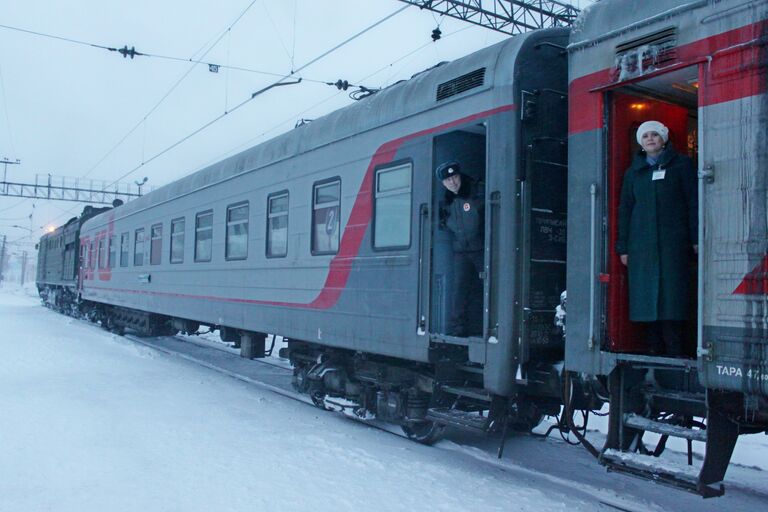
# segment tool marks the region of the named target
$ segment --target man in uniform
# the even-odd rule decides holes
[[[455,161],[449,161],[438,166],[435,171],[436,177],[445,187],[445,197],[440,213],[442,225],[453,234],[453,256],[454,286],[449,299],[452,303],[451,315],[448,321],[446,334],[461,337],[481,334],[482,286],[480,275],[484,268],[484,186],[461,172],[460,164]]]

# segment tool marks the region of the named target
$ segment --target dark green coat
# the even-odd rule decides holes
[[[697,244],[698,228],[698,205],[696,172],[690,157],[678,154],[669,145],[659,157],[657,164],[651,167],[647,162],[645,152],[638,154],[624,176],[619,209],[619,232],[615,248],[618,254],[628,254],[629,298],[630,317],[631,321],[687,320],[689,308],[690,264],[692,257],[692,245]],[[654,171],[665,170],[664,179],[652,180]]]

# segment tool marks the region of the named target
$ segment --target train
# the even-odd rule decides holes
[[[294,385],[320,407],[393,422],[417,442],[432,443],[450,426],[507,437],[508,430],[530,431],[546,416],[557,416],[557,428],[573,434],[609,470],[632,474],[710,497],[724,493],[722,483],[739,435],[768,431],[768,199],[766,192],[768,105],[768,2],[735,0],[601,0],[583,11],[572,27],[544,29],[518,35],[449,63],[443,63],[125,204],[87,210],[40,240],[37,285],[44,304],[65,313],[83,316],[115,332],[130,330],[149,336],[197,333],[202,326],[214,328],[248,358],[265,357],[268,334],[282,335],[288,342],[282,353],[294,366]],[[667,124],[674,147],[694,160],[697,169],[699,249],[690,275],[692,302],[684,358],[649,354],[642,328],[628,318],[627,273],[614,250],[621,182],[637,146],[633,133],[648,118]],[[482,185],[485,204],[480,303],[468,313],[475,328],[461,335],[446,333],[457,291],[450,233],[440,221],[445,199],[434,168],[445,161],[461,161],[462,173]],[[695,472],[657,459],[670,437],[686,440],[691,465],[693,441],[704,443],[704,457]],[[604,447],[593,447],[574,418],[609,404],[609,433]],[[652,447],[648,433],[660,435]]]

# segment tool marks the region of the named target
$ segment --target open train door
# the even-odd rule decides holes
[[[453,235],[447,224],[451,199],[468,211],[471,207],[468,202],[447,192],[441,182],[435,177],[433,173],[432,212],[436,213],[429,219],[426,211],[421,211],[422,241],[429,240],[429,247],[423,247],[422,253],[427,254],[431,251],[431,264],[429,268],[429,283],[422,282],[422,291],[430,290],[430,301],[421,300],[430,305],[428,331],[441,340],[460,345],[482,344],[484,297],[482,274],[484,269],[467,266],[467,258],[458,257]],[[433,141],[433,169],[445,162],[457,162],[464,180],[472,182],[477,192],[485,194],[486,162],[486,125],[474,124],[435,137]],[[483,254],[475,257],[481,261],[474,265],[482,268]],[[459,270],[460,265],[467,267]],[[423,236],[429,230],[429,236]]]
[[[607,252],[607,274],[602,280],[607,284],[606,325],[606,349],[610,351],[641,353],[648,350],[642,325],[629,321],[628,279],[626,267],[624,267],[614,249],[618,233],[618,208],[624,174],[631,164],[633,158],[641,149],[636,140],[636,132],[640,124],[648,120],[660,121],[669,128],[670,141],[676,150],[684,154],[688,154],[689,136],[695,137],[695,115],[691,112],[690,107],[659,99],[657,95],[642,94],[641,88],[610,92],[608,157],[609,161],[608,192],[607,204],[609,233]]]

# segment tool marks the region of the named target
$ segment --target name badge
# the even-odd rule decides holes
[[[652,175],[652,179],[653,181],[666,179],[665,178],[665,173],[667,172],[663,169],[659,169],[659,170],[654,171]]]

